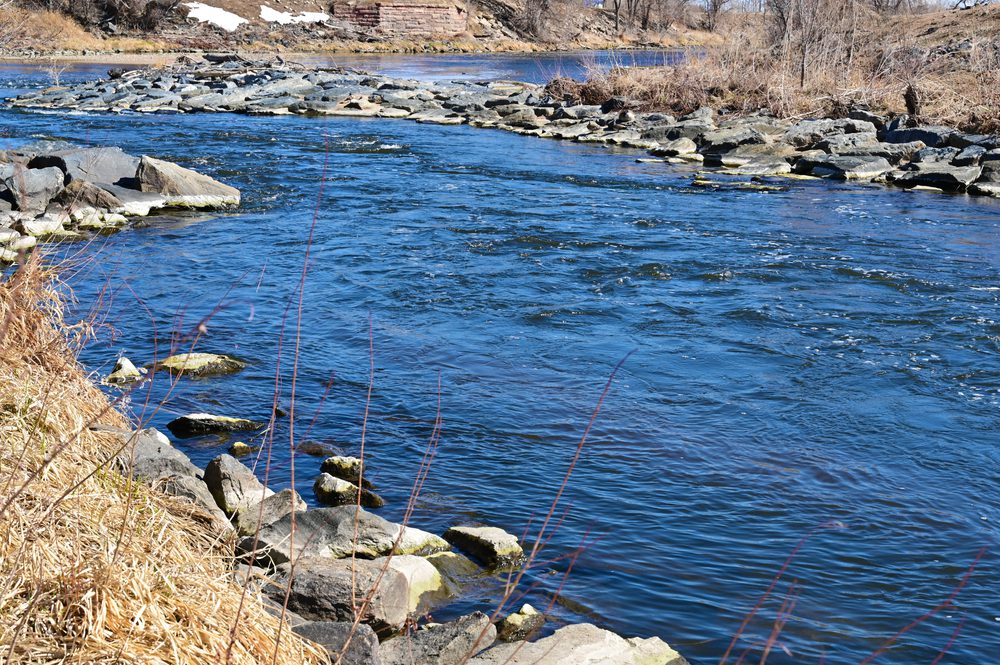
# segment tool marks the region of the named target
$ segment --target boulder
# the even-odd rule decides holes
[[[362,478],[363,472],[362,460],[356,457],[340,456],[333,456],[324,460],[319,470],[336,478],[342,479],[369,489],[373,486],[367,479]]]
[[[227,452],[234,457],[242,457],[256,452],[259,448],[251,446],[241,441],[237,441],[231,445]]]
[[[836,179],[854,180],[859,179],[872,179],[890,171],[892,167],[886,159],[879,157],[859,157],[836,155],[828,155],[828,156],[798,159],[793,169],[796,173]]]
[[[118,208],[113,209],[113,212],[134,216],[148,216],[152,210],[167,207],[167,198],[159,193],[146,192],[108,184],[98,184],[97,186],[115,197],[121,203]]]
[[[457,595],[471,582],[483,576],[484,572],[477,564],[459,553],[447,551],[430,554],[424,558],[436,568],[443,580],[445,591],[450,595]]]
[[[689,154],[697,152],[697,144],[690,138],[683,137],[660,144],[658,147],[651,150],[652,155],[671,157],[680,155]]]
[[[470,665],[687,665],[687,661],[668,645],[658,638],[641,639],[637,638],[625,639],[616,634],[589,624],[577,624],[561,628],[552,635],[535,642],[513,642],[499,644],[469,660]]]
[[[143,375],[137,367],[126,357],[122,356],[117,361],[111,373],[106,377],[105,382],[109,384],[117,384],[130,383],[141,379]]]
[[[504,568],[518,565],[524,558],[524,552],[515,536],[495,527],[458,526],[447,530],[444,535],[445,540],[477,559],[489,568]]]
[[[987,153],[986,148],[977,145],[973,145],[965,148],[952,160],[952,164],[956,166],[972,166],[980,164]]]
[[[217,208],[240,205],[240,193],[237,189],[219,182],[212,178],[169,162],[143,156],[136,173],[141,191],[158,193],[164,196],[168,206],[206,208]]]
[[[785,142],[797,147],[810,147],[830,137],[838,135],[857,133],[872,134],[877,132],[876,127],[869,121],[848,118],[846,119],[832,119],[804,120],[799,122],[788,129],[783,138]]]
[[[204,480],[217,504],[226,514],[231,516],[273,495],[274,492],[264,486],[256,477],[253,471],[229,455],[220,455],[209,462],[204,473]]]
[[[528,604],[524,604],[518,612],[510,614],[498,624],[498,639],[509,642],[528,639],[541,630],[546,621],[544,616]]]
[[[877,134],[873,132],[869,133],[858,133],[834,135],[826,138],[816,143],[816,148],[820,149],[833,154],[842,154],[859,148],[875,146],[878,143]]]
[[[792,168],[788,161],[784,159],[775,157],[758,157],[728,172],[737,175],[761,176],[782,175],[791,173]]]
[[[238,372],[246,367],[248,363],[230,356],[221,354],[203,353],[184,353],[171,356],[156,364],[157,369],[165,369],[173,373],[182,373],[186,375],[198,377],[231,374]]]
[[[36,237],[44,237],[56,234],[63,230],[68,218],[64,216],[57,216],[53,217],[46,214],[39,217],[23,220],[16,225],[25,235]]]
[[[67,185],[75,181],[84,181],[92,183],[103,183],[128,187],[133,187],[140,159],[123,152],[119,147],[98,147],[68,150],[39,155],[33,158],[29,164],[30,168],[58,167],[65,175]]]
[[[407,589],[407,605],[409,613],[415,612],[419,609],[426,609],[436,600],[447,597],[448,593],[442,576],[435,566],[423,557],[412,555],[395,555],[388,559],[389,567],[402,575],[406,581]],[[376,562],[385,560],[379,557]]]
[[[940,161],[928,162],[912,163],[904,170],[897,171],[893,174],[892,183],[901,187],[908,188],[919,186],[932,187],[947,191],[964,191],[979,178],[982,172],[982,166],[953,166],[946,162]]]
[[[15,204],[18,210],[25,212],[40,213],[45,211],[49,204],[62,190],[64,186],[64,174],[60,169],[55,167],[34,169],[26,168],[19,164],[11,164],[2,182],[7,190],[11,192]]]
[[[749,144],[762,144],[766,142],[764,135],[755,129],[743,127],[721,129],[704,133],[700,139],[701,151],[705,153],[721,153],[730,151],[742,145]]]
[[[266,427],[267,423],[245,419],[201,413],[195,413],[176,418],[167,424],[168,429],[178,438],[187,438],[232,432],[257,430]]]
[[[307,506],[298,493],[291,489],[284,489],[250,505],[239,505],[233,516],[233,522],[237,532],[241,536],[248,536],[256,532],[258,524],[262,527],[273,523],[293,512],[303,512],[307,510]]]
[[[313,488],[317,501],[325,505],[336,506],[357,504],[359,488],[351,482],[323,473],[315,481]],[[367,508],[379,508],[384,506],[384,500],[369,490],[361,490],[361,505]]]
[[[909,160],[918,152],[927,146],[922,142],[917,141],[906,143],[893,143],[879,142],[871,145],[840,149],[838,154],[846,156],[869,157],[882,157],[891,163],[896,164],[903,160]]]
[[[288,609],[309,620],[320,621],[354,621],[356,608],[368,598],[365,610],[359,612],[361,621],[380,632],[397,630],[402,627],[408,617],[406,580],[401,574],[385,566],[385,562],[357,559],[300,558],[296,555],[297,562],[291,572],[290,588],[288,592]],[[285,577],[283,583],[266,587],[264,592],[277,602],[283,601],[288,583],[288,569],[282,568]]]
[[[955,131],[948,136],[948,145],[962,149],[975,145],[980,146],[988,150],[994,150],[1000,148],[1000,136],[994,135],[973,134]]]
[[[0,228],[0,246],[8,245],[10,243],[20,238],[21,234],[17,231],[7,228]]]
[[[119,457],[119,467],[126,472],[131,471],[135,477],[151,482],[167,476],[184,475],[195,477],[201,476],[201,472],[184,453],[173,447],[167,437],[154,428],[147,428],[128,435],[127,445]]]
[[[201,508],[211,516],[213,525],[218,532],[225,533],[232,530],[232,526],[228,518],[219,508],[203,480],[191,475],[171,475],[162,477],[156,481],[155,486],[167,494],[185,499]]]
[[[353,506],[341,506],[311,510],[297,515],[294,542],[291,539],[291,521],[288,515],[262,529],[259,536],[257,553],[251,552],[252,542],[246,539],[240,543],[240,551],[279,564],[286,563],[294,550],[296,556],[339,558],[349,557],[353,553],[360,557],[369,559],[394,553],[423,555],[450,549],[448,543],[435,535],[410,527],[405,527]],[[357,523],[357,539],[355,542],[355,523]]]
[[[489,647],[496,641],[496,629],[491,623],[489,617],[481,612],[476,612],[447,623],[429,625],[402,636],[390,639],[382,643],[380,653],[383,665],[465,665],[469,658]]]
[[[24,236],[19,236],[18,238],[8,242],[5,251],[14,253],[28,250],[34,248],[37,244],[37,238],[31,235],[26,235]]]
[[[919,141],[930,147],[944,146],[948,143],[949,139],[957,131],[952,128],[941,126],[921,126],[917,127],[901,127],[884,131],[883,141],[891,143],[905,143]]]
[[[114,195],[98,186],[83,180],[73,180],[60,193],[54,200],[67,210],[71,211],[78,208],[87,208],[111,211],[118,211],[123,207],[123,203]]]
[[[957,148],[949,147],[927,147],[918,151],[911,160],[916,163],[925,162],[925,163],[936,162],[950,163],[958,155],[959,151]]]
[[[379,654],[379,642],[377,636],[370,626],[363,624],[355,625],[353,621],[306,621],[292,628],[293,632],[302,637],[323,647],[330,656],[331,661],[343,665],[382,665]]]

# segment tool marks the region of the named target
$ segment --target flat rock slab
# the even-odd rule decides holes
[[[391,553],[425,555],[450,549],[448,543],[439,537],[424,531],[390,522],[378,516],[352,505],[311,510],[296,515],[294,541],[291,537],[291,516],[286,516],[262,529],[259,535],[256,554],[251,552],[252,540],[246,539],[239,544],[240,551],[267,560],[276,565],[288,562],[291,556],[320,557],[338,559],[354,555],[369,559],[387,555]]]
[[[104,183],[128,187],[133,185],[140,159],[125,153],[118,147],[98,147],[67,150],[34,157],[28,165],[32,168],[55,166],[61,169],[66,175],[68,183],[75,181],[84,181],[92,183]]]
[[[481,612],[476,612],[450,622],[422,628],[411,633],[385,641],[381,644],[380,655],[383,665],[465,665],[469,658],[492,645],[496,638],[496,629],[491,623],[489,617]]]
[[[577,624],[561,628],[552,635],[535,642],[513,642],[499,645],[469,660],[470,665],[689,665],[684,658],[659,638],[640,639],[636,638],[626,639],[616,634],[589,624]]]
[[[446,540],[491,568],[500,568],[516,566],[524,559],[524,553],[518,541],[517,537],[496,527],[481,527],[460,526],[449,528],[443,536]]]
[[[247,363],[234,357],[222,354],[202,353],[184,353],[171,356],[156,364],[158,369],[165,369],[173,373],[182,373],[189,376],[199,377],[232,374],[238,372],[246,367]]]
[[[166,427],[178,438],[189,438],[208,435],[234,432],[259,430],[265,427],[268,423],[246,419],[202,413],[195,413],[179,417],[169,422]]]
[[[136,173],[140,190],[144,192],[152,192],[165,196],[168,205],[176,207],[219,208],[240,205],[240,193],[237,189],[219,182],[210,177],[172,163],[143,155]]]

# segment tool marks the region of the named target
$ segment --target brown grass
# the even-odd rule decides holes
[[[284,630],[279,645],[275,644],[280,622],[265,612],[257,595],[251,592],[240,614],[241,589],[232,582],[228,570],[231,550],[210,530],[208,517],[190,504],[167,497],[114,471],[110,462],[122,447],[122,436],[93,430],[94,426],[128,431],[129,422],[89,379],[76,361],[75,353],[89,332],[87,324],[67,325],[63,318],[63,298],[53,273],[42,268],[38,253],[0,284],[0,546],[0,659],[17,663],[84,662],[204,663],[224,662],[231,641],[233,663],[325,663],[325,653]]]

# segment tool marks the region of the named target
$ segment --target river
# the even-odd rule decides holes
[[[691,186],[692,170],[635,160],[642,153],[543,140],[497,131],[380,119],[56,114],[2,110],[3,145],[44,138],[113,145],[189,165],[242,189],[245,205],[233,214],[164,216],[133,231],[53,250],[71,261],[65,276],[85,312],[103,295],[104,326],[81,358],[97,374],[107,373],[120,352],[143,364],[209,315],[198,349],[245,357],[251,368],[229,378],[182,381],[150,421],[159,428],[178,414],[199,410],[266,419],[273,395],[276,357],[283,341],[282,404],[288,406],[295,291],[316,214],[302,317],[296,431],[295,485],[308,501],[321,460],[308,449],[357,453],[368,387],[370,321],[376,371],[366,440],[372,479],[388,502],[383,516],[399,519],[435,419],[439,377],[443,435],[412,524],[438,533],[452,524],[477,521],[531,534],[547,510],[611,370],[626,356],[567,488],[559,527],[528,584],[526,600],[543,609],[560,586],[572,552],[585,542],[551,612],[555,622],[588,620],[628,635],[660,635],[694,663],[714,663],[800,539],[809,535],[740,643],[760,651],[784,599],[798,598],[769,663],[859,663],[893,634],[949,597],[982,546],[990,548],[954,602],[910,631],[878,663],[929,663],[965,621],[942,663],[992,663],[1000,643],[1000,570],[996,548],[1000,500],[1000,201],[815,181],[791,181],[787,192],[708,191]],[[537,77],[572,70],[575,55],[530,63],[527,56],[370,58],[370,67],[410,76]],[[47,84],[51,75],[35,67],[0,68],[4,95]],[[438,619],[497,602],[498,584],[486,582],[438,613]],[[271,485],[291,483],[287,418],[279,421]],[[227,441],[179,441],[199,465],[227,449]],[[85,64],[60,73],[64,80],[93,77],[107,68]],[[149,398],[159,404],[167,386],[158,380]],[[145,395],[134,395],[131,408],[141,412]]]

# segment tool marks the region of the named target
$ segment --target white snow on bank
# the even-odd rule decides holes
[[[330,20],[330,16],[321,12],[303,12],[299,14],[293,14],[289,12],[281,12],[273,9],[266,5],[261,5],[260,10],[260,18],[265,21],[285,25],[296,23],[308,23],[325,22]]]
[[[227,31],[232,32],[236,30],[241,24],[250,22],[248,20],[225,10],[198,2],[189,2],[184,5],[189,8],[188,17],[198,21],[210,23]]]

